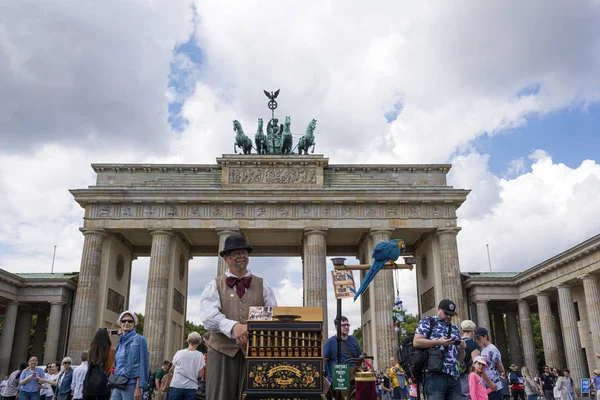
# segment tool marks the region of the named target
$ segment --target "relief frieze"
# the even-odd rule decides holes
[[[135,206],[131,205],[122,205],[121,208],[120,212],[120,216],[123,218],[134,218],[136,209]]]
[[[329,218],[378,219],[382,218],[405,219],[440,219],[453,217],[452,205],[440,204],[379,204],[375,203],[353,204],[319,204],[301,203],[296,204],[191,204],[183,206],[179,204],[123,204],[119,205],[109,204],[101,204],[93,206],[92,213],[96,218],[120,218],[124,219],[145,218],[199,218],[264,219],[302,219]]]
[[[158,206],[154,205],[145,205],[143,209],[143,216],[147,218],[154,218],[158,216]]]
[[[99,205],[97,211],[97,216],[100,217],[112,217],[112,206],[110,205]]]
[[[315,168],[230,168],[228,180],[230,184],[317,184],[317,174]]]

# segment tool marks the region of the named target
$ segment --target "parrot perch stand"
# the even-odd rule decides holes
[[[371,268],[371,264],[362,264],[345,266],[345,258],[341,257],[337,257],[335,258],[331,258],[335,270],[356,270],[367,271]],[[339,363],[341,359],[341,344],[342,340],[341,335],[342,300],[343,299],[337,299],[336,329],[337,337],[337,359]],[[412,270],[414,266],[417,262],[417,258],[412,256],[405,256],[404,259],[405,264],[397,264],[390,261],[383,266],[382,269],[390,269],[394,270],[399,269]],[[341,393],[339,390],[336,396],[336,400],[342,400]]]

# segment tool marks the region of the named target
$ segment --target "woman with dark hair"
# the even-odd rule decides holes
[[[88,364],[95,363],[102,363],[106,374],[110,375],[114,362],[115,350],[112,346],[109,336],[109,332],[103,328],[97,329],[97,331],[91,343],[88,353]]]
[[[566,379],[563,374],[563,371],[559,369],[556,369],[555,376],[557,378],[555,386],[553,391],[554,399],[557,400],[570,400],[570,395],[569,393]]]
[[[112,347],[108,331],[104,328],[97,329],[97,331],[92,341],[87,353],[88,365],[88,370],[95,365],[101,366],[101,367],[108,378],[113,368],[115,354],[115,348]],[[111,394],[108,386],[104,391],[96,393],[83,393],[83,400],[108,400]],[[86,386],[85,378],[84,380],[84,386]]]
[[[13,371],[10,375],[7,383],[0,394],[6,400],[15,400],[18,393],[19,383],[19,378],[22,371],[28,367],[27,363],[21,363],[18,370]]]

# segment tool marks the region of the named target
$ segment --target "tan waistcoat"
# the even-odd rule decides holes
[[[234,289],[229,287],[226,283],[226,276],[222,275],[216,278],[216,287],[220,297],[221,305],[221,311],[227,319],[234,320],[243,323],[247,323],[247,320],[250,306],[264,306],[263,287],[263,279],[252,275],[252,281],[241,300]],[[208,344],[212,348],[230,357],[234,357],[240,349],[235,339],[231,339],[219,331],[211,331]],[[243,349],[244,353],[247,349]]]

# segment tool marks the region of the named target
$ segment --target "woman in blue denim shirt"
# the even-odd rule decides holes
[[[121,327],[121,332],[119,336],[119,343],[116,349],[115,356],[115,368],[113,374],[117,376],[126,376],[129,380],[125,390],[114,389],[112,393],[112,400],[141,400],[142,396],[142,389],[146,388],[150,369],[148,345],[145,337],[135,332],[135,326],[138,321],[137,317],[134,312],[128,310],[122,313],[119,317],[118,322]]]

